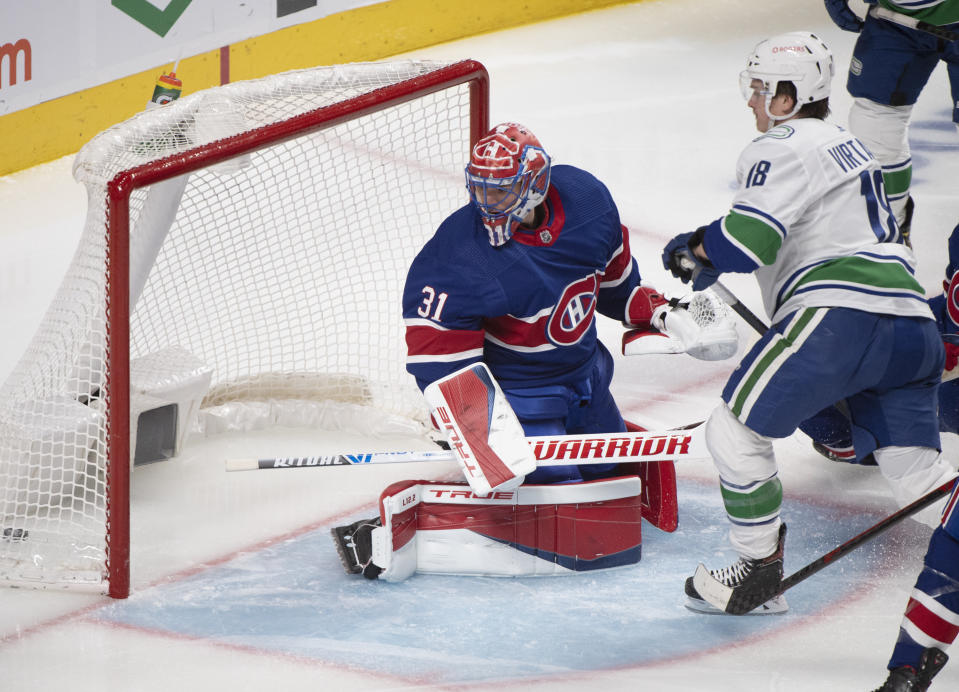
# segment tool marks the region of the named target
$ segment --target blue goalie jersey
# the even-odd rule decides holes
[[[536,229],[520,228],[508,243],[494,249],[473,205],[463,206],[445,220],[411,265],[404,290],[403,307],[408,351],[407,368],[421,387],[473,362],[484,361],[504,389],[575,383],[588,376],[600,352],[595,323],[595,312],[625,322],[627,301],[640,281],[639,270],[630,254],[627,229],[621,225],[617,208],[605,186],[588,172],[569,166],[553,166],[543,220]]]

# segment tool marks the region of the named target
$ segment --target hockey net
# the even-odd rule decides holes
[[[488,80],[483,66],[475,62],[445,63],[405,61],[313,68],[205,90],[142,113],[97,135],[75,156],[74,175],[88,190],[88,218],[74,259],[29,348],[0,390],[0,581],[40,585],[93,585],[120,599],[129,593],[129,483],[133,462],[175,452],[190,435],[274,421],[325,425],[324,407],[358,407],[366,426],[378,421],[426,422],[426,406],[405,368],[405,341],[399,301],[410,260],[447,214],[467,201],[461,175],[471,144],[487,128]]]

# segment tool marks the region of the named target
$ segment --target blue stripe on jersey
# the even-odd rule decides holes
[[[709,224],[703,239],[704,249],[712,264],[722,272],[729,272],[750,273],[756,270],[760,265],[727,238],[722,228],[725,216]]]
[[[752,215],[759,216],[780,232],[781,236],[785,239],[787,231],[784,225],[773,216],[757,208],[739,204],[737,204],[732,207],[735,210],[740,210]]]
[[[886,291],[878,289],[867,289],[862,286],[857,286],[852,284],[836,283],[814,283],[795,290],[792,295],[796,295],[822,289],[836,289],[845,291],[861,293],[865,295],[871,295],[901,298],[909,298],[925,302],[923,298],[912,292]]]
[[[797,282],[811,270],[837,258],[831,258],[814,262],[797,269],[783,285],[777,294],[776,301],[776,309],[784,303],[784,296],[805,292],[821,287],[840,288],[847,290],[859,290],[865,293],[870,292],[854,288],[849,284],[844,284],[839,286],[833,285],[816,284],[796,290],[793,289]],[[854,255],[884,261],[895,261],[902,265],[911,275],[915,276],[915,268],[902,258],[871,252],[859,252]],[[876,291],[874,295],[902,296],[898,294],[881,291]],[[917,297],[912,293],[906,293],[905,297]]]

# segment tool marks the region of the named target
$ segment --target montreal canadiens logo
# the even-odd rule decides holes
[[[955,323],[959,325],[959,281],[956,280],[956,275],[954,275],[947,289],[947,297],[946,306],[949,318]]]
[[[596,274],[575,281],[567,286],[552,313],[547,326],[547,335],[551,342],[558,346],[570,346],[579,342],[593,323],[599,284]]]

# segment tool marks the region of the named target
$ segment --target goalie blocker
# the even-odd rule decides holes
[[[526,440],[522,426],[488,367],[482,362],[469,365],[427,386],[423,391],[434,421],[440,427],[470,486],[477,493],[484,494],[496,489],[512,489],[520,485],[526,476],[537,468],[536,460]]]

